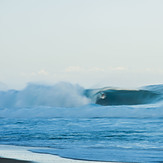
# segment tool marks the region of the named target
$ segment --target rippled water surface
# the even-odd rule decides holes
[[[0,144],[8,144],[28,146],[34,146],[39,148],[33,152],[38,152],[54,154],[69,158],[89,160],[112,161],[137,162],[146,162],[163,161],[163,127],[162,118],[131,118],[115,117],[117,118],[111,117],[113,118],[52,118],[46,119],[40,118],[34,119],[11,119],[1,118],[0,121],[1,126],[0,129]],[[44,149],[38,147],[49,147]]]

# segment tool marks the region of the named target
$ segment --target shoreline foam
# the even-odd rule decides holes
[[[5,145],[0,145],[0,163],[8,163],[6,162],[4,161],[12,161],[10,162],[13,163],[23,163],[27,162],[44,163],[101,163],[98,161],[91,161],[77,160],[62,158],[56,155],[46,154],[34,153],[28,150],[34,149],[34,147],[23,147],[19,146]],[[2,158],[3,160],[4,162],[2,162]],[[16,162],[14,161],[19,160]],[[107,163],[109,163],[108,161]]]

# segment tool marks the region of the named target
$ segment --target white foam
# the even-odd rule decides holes
[[[40,163],[97,163],[96,161],[91,161],[75,160],[62,158],[58,156],[54,155],[46,154],[34,153],[28,150],[35,149],[34,147],[22,147],[18,146],[4,145],[0,145],[0,157],[13,159],[22,160],[30,161]],[[101,162],[97,162],[99,163]]]
[[[80,86],[76,84],[76,85],[71,84],[69,83],[61,82],[54,85],[44,85],[34,84],[30,84],[25,88],[22,90],[18,91],[14,90],[4,91],[0,91],[0,99],[1,99],[0,103],[0,107],[4,108],[5,107],[33,107],[40,106],[59,107],[73,107],[82,106],[87,104],[91,101],[87,97],[83,95],[85,89]]]

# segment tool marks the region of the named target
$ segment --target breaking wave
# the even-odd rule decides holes
[[[89,99],[85,96],[83,96],[84,90],[85,89],[78,85],[73,85],[69,83],[60,82],[55,85],[51,86],[49,85],[29,84],[25,89],[18,91],[15,90],[3,91],[0,92],[0,107],[32,107],[41,106],[60,107],[75,107],[84,105],[89,103]]]
[[[162,97],[160,93],[153,92],[148,90],[123,90],[115,89],[105,88],[107,89],[102,89],[97,92],[98,93],[93,94],[93,98],[94,98],[96,104],[105,105],[103,106],[114,105],[133,105],[148,104],[159,101],[163,98]]]
[[[92,89],[85,89],[81,86],[63,82],[61,82],[54,85],[50,85],[30,84],[22,90],[16,90],[0,91],[0,117],[10,118],[17,117],[23,118],[50,117],[88,117],[163,117],[163,102],[162,98],[163,90],[163,85],[147,86],[137,90],[128,90],[108,88]]]

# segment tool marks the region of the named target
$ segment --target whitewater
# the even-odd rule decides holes
[[[80,160],[103,161],[130,162],[163,162],[163,156],[163,85],[152,85],[130,90],[132,89],[125,89],[109,87],[92,89],[86,89],[79,85],[63,82],[61,82],[54,85],[32,84],[28,84],[23,90],[14,90],[0,91],[0,145],[15,145],[19,146],[36,147],[31,152],[42,153],[46,153],[54,155],[58,155],[62,157]]]

